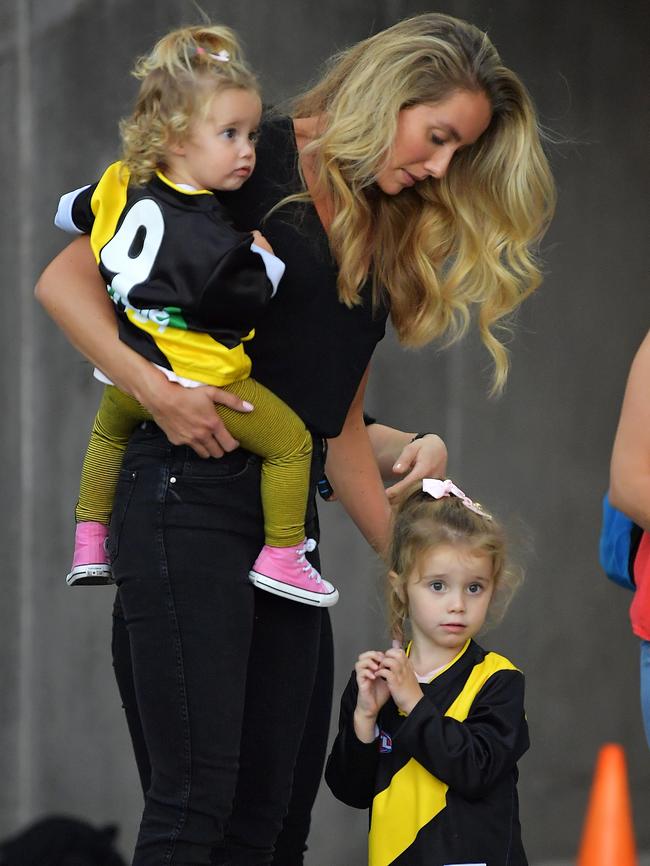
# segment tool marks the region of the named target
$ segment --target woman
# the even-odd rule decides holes
[[[287,269],[282,287],[250,346],[256,377],[293,408],[318,440],[329,439],[327,473],[340,500],[371,544],[381,551],[387,540],[390,511],[379,470],[401,463],[434,475],[420,451],[439,444],[385,428],[366,431],[362,411],[370,358],[389,314],[403,344],[416,346],[438,336],[459,337],[475,309],[481,338],[495,361],[495,389],[504,384],[508,358],[492,330],[500,318],[513,310],[541,281],[531,250],[549,223],[555,195],[530,99],[516,76],[504,67],[486,35],[470,25],[443,15],[426,14],[402,22],[336,56],[322,81],[295,103],[291,118],[269,118],[263,128],[255,175],[227,204],[241,228],[255,226],[274,207],[261,228]],[[236,447],[214,412],[213,401],[243,408],[217,388],[177,389],[117,340],[113,315],[84,239],[65,249],[43,274],[36,294],[79,350],[149,410],[156,421],[132,436],[112,517],[112,561],[130,641],[126,649],[117,618],[116,667],[147,795],[134,864],[198,864],[211,862],[232,864],[299,863],[325,746],[330,704],[322,699],[332,644],[325,615],[252,590],[246,578],[262,530],[257,460]],[[296,792],[274,862],[273,850],[290,798],[294,766],[303,732],[313,761],[310,769],[298,761]],[[317,529],[313,501],[307,516],[308,533]],[[309,708],[315,680],[320,700]],[[371,436],[381,456],[377,466]]]

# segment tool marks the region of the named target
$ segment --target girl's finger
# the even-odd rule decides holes
[[[372,659],[380,663],[384,655],[384,653],[380,651],[367,651],[358,656],[358,662],[367,659]]]
[[[399,660],[406,659],[406,655],[404,651],[401,647],[392,647],[387,650],[384,656],[383,663],[388,659]]]

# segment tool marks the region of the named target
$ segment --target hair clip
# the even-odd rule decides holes
[[[222,49],[217,53],[211,53],[201,46],[196,46],[195,50],[197,54],[202,55],[207,55],[211,58],[220,62],[226,62],[230,61],[230,54],[226,49]]]
[[[473,501],[449,479],[442,480],[429,478],[422,479],[422,491],[436,499],[440,499],[445,497],[454,496],[461,500],[464,506],[478,515],[488,520],[492,520],[492,516],[482,508],[480,504]]]

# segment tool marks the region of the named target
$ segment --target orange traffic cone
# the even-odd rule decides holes
[[[624,751],[619,744],[605,744],[600,750],[596,766],[581,842],[577,866],[638,866]]]

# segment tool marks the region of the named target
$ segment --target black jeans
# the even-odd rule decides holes
[[[110,545],[118,594],[114,638],[114,662],[145,793],[145,804],[133,866],[186,866],[212,863],[233,866],[258,866],[273,863],[273,850],[290,801],[292,778],[312,697],[321,646],[329,643],[322,611],[254,590],[246,575],[264,540],[259,488],[260,459],[239,449],[219,460],[202,460],[188,448],[173,447],[151,422],[136,431],[127,450],[114,506]],[[323,706],[318,711],[316,753],[323,755]],[[301,785],[315,792],[321,769],[302,772],[310,781]],[[312,503],[307,522],[307,535],[318,532]],[[309,818],[310,801],[305,815],[289,822],[294,831]]]

